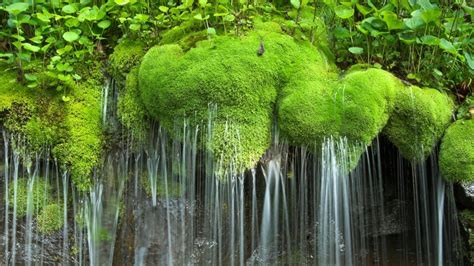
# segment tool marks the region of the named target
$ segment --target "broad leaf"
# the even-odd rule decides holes
[[[71,31],[67,31],[69,32],[65,32],[62,37],[68,42],[73,42],[79,39],[79,34],[76,34],[78,33]]]
[[[364,49],[360,47],[351,47],[347,49],[350,51],[349,52],[353,53],[351,54],[356,54],[358,55],[363,53]]]
[[[350,7],[342,5],[338,5],[340,6],[336,6],[334,9],[335,12],[338,17],[343,19],[347,19],[353,16],[354,14],[354,9]]]
[[[294,8],[299,9],[301,5],[301,4],[300,0],[290,0],[291,3]]]
[[[36,52],[38,52],[41,48],[37,46],[33,45],[29,43],[23,43],[23,48],[24,48],[29,51]]]
[[[15,3],[6,7],[5,10],[9,13],[14,15],[15,16],[16,16],[21,13],[27,11],[29,7],[29,4],[27,3]]]

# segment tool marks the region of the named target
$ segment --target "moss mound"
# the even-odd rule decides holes
[[[134,67],[139,64],[141,60],[145,53],[145,44],[142,42],[132,40],[124,39],[119,44],[114,47],[114,52],[110,55],[109,60],[110,65],[113,73],[115,77],[128,73]]]
[[[37,178],[33,184],[32,193],[33,210],[39,210],[46,204],[50,201],[50,188],[49,183],[45,182],[43,178]],[[25,177],[17,180],[17,192],[16,196],[17,208],[17,218],[22,218],[27,214],[28,200],[28,181]],[[14,181],[9,182],[9,193],[8,195],[10,208],[13,210],[14,206]]]
[[[333,75],[328,79],[323,80],[316,76],[320,75],[311,68],[300,77],[296,77],[286,86],[291,88],[293,92],[281,100],[279,111],[279,122],[282,133],[292,142],[299,145],[319,146],[326,137],[331,136],[337,138],[346,136],[350,145],[369,145],[385,125],[393,108],[396,90],[401,86],[400,82],[389,73],[382,70],[372,69],[361,71],[355,71],[340,79]]]
[[[313,48],[296,42],[290,37],[277,32],[263,31],[255,31],[244,37],[217,37],[211,40],[196,43],[196,47],[186,52],[178,45],[166,45],[154,47],[146,54],[140,67],[139,80],[141,98],[149,114],[160,121],[168,130],[172,129],[175,118],[184,117],[192,118],[193,124],[206,123],[210,104],[214,104],[218,107],[214,121],[214,132],[210,148],[216,158],[222,159],[224,165],[232,163],[237,169],[252,167],[270,144],[274,105],[276,104],[278,94],[292,73],[304,69],[304,64],[312,62],[327,72],[324,58]],[[265,53],[261,56],[256,55],[262,40],[265,46]]]
[[[397,146],[402,155],[409,160],[423,160],[431,153],[433,148],[441,137],[445,130],[450,124],[454,105],[453,101],[446,95],[434,89],[422,89],[415,86],[400,88],[396,98],[394,111],[384,131],[391,142]]]
[[[471,182],[474,181],[474,120],[459,120],[452,124],[447,130],[442,140],[440,149],[439,164],[441,173],[445,179],[452,181],[467,181]]]
[[[53,88],[31,89],[23,86],[16,81],[16,75],[15,71],[7,69],[0,64],[0,121],[10,133],[23,136],[26,141],[26,147],[21,152],[34,153],[48,146],[53,147],[53,154],[65,166],[69,167],[74,182],[80,190],[88,190],[90,183],[90,176],[93,167],[98,164],[102,146],[102,131],[100,123],[100,106],[102,74],[98,65],[95,69],[85,69],[88,79],[78,83],[65,84],[71,94],[72,101],[64,102],[59,94],[55,92]]]
[[[37,219],[38,223],[38,230],[40,233],[45,235],[50,234],[59,230],[63,227],[64,221],[64,216],[63,209],[60,205],[56,204],[50,204],[43,208]]]

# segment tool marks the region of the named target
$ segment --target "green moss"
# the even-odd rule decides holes
[[[100,109],[101,87],[97,81],[90,80],[74,87],[72,99],[66,106],[65,125],[68,131],[68,137],[66,141],[56,146],[53,151],[56,157],[60,158],[61,162],[68,166],[71,174],[72,180],[78,189],[82,191],[89,190],[91,183],[91,174],[94,167],[98,165],[101,153],[102,143],[102,130],[100,120],[101,116]]]
[[[192,118],[193,125],[207,121],[209,104],[215,104],[217,108],[214,124],[214,132],[210,147],[216,158],[222,159],[222,165],[234,164],[236,168],[247,168],[253,166],[270,144],[274,105],[276,104],[278,93],[284,93],[281,89],[292,74],[305,68],[305,64],[312,62],[316,65],[315,69],[327,72],[330,67],[316,49],[306,44],[299,44],[290,37],[281,33],[269,31],[255,31],[244,37],[216,37],[209,41],[197,42],[196,47],[186,52],[178,45],[166,45],[154,47],[146,54],[140,67],[139,80],[141,98],[149,114],[160,121],[170,131],[176,118],[183,117]],[[265,52],[263,56],[256,55],[262,38],[265,44]]]
[[[440,171],[444,178],[451,181],[466,181],[470,182],[474,181],[474,119],[469,120],[459,120],[452,124],[447,130],[442,140],[440,149],[439,162]]]
[[[141,60],[145,53],[145,45],[143,42],[125,39],[115,46],[114,51],[109,58],[110,65],[112,69],[114,76],[123,75],[127,73],[135,66],[139,64]]]
[[[63,227],[64,223],[64,215],[62,206],[55,204],[50,204],[43,208],[37,219],[38,223],[38,230],[40,233],[45,235],[50,234],[59,230]]]
[[[370,69],[363,71],[355,71],[338,80],[334,73],[325,74],[326,78],[322,79],[322,74],[315,71],[309,67],[306,72],[301,73],[301,76],[296,76],[287,86],[292,88],[292,92],[282,99],[279,109],[279,118],[281,133],[293,143],[299,145],[319,146],[324,139],[331,136],[336,138],[346,137],[350,145],[369,145],[385,125],[392,109],[396,91],[400,84],[392,75],[387,72],[376,69]]]
[[[398,92],[393,113],[384,131],[391,142],[397,146],[402,155],[409,160],[424,160],[432,151],[451,121],[454,104],[448,96],[434,89],[422,89],[415,86],[401,88]]]
[[[39,210],[46,204],[50,201],[50,187],[48,183],[42,178],[36,178],[35,182],[33,185],[33,192],[32,196],[33,208],[35,210]],[[28,198],[28,179],[22,178],[17,180],[17,192],[16,196],[17,208],[17,218],[22,218],[27,214]],[[14,181],[9,182],[9,192],[8,196],[9,200],[9,204],[12,210],[14,205]]]
[[[138,89],[138,67],[131,69],[130,74],[127,74],[125,85],[125,89],[122,95],[119,99],[118,104],[118,113],[121,121],[123,125],[129,129],[134,137],[139,140],[143,139],[145,132],[147,128],[146,115],[146,111],[144,107],[140,97],[140,93]]]

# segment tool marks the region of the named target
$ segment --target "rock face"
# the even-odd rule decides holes
[[[452,124],[447,130],[445,135],[442,140],[440,151],[439,164],[441,173],[445,179],[455,181],[470,182],[474,182],[474,120],[459,120]]]

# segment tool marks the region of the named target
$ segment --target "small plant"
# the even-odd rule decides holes
[[[63,227],[64,223],[64,218],[63,209],[61,205],[57,204],[51,204],[43,208],[37,219],[38,223],[38,231],[45,235],[50,234],[59,230]]]

